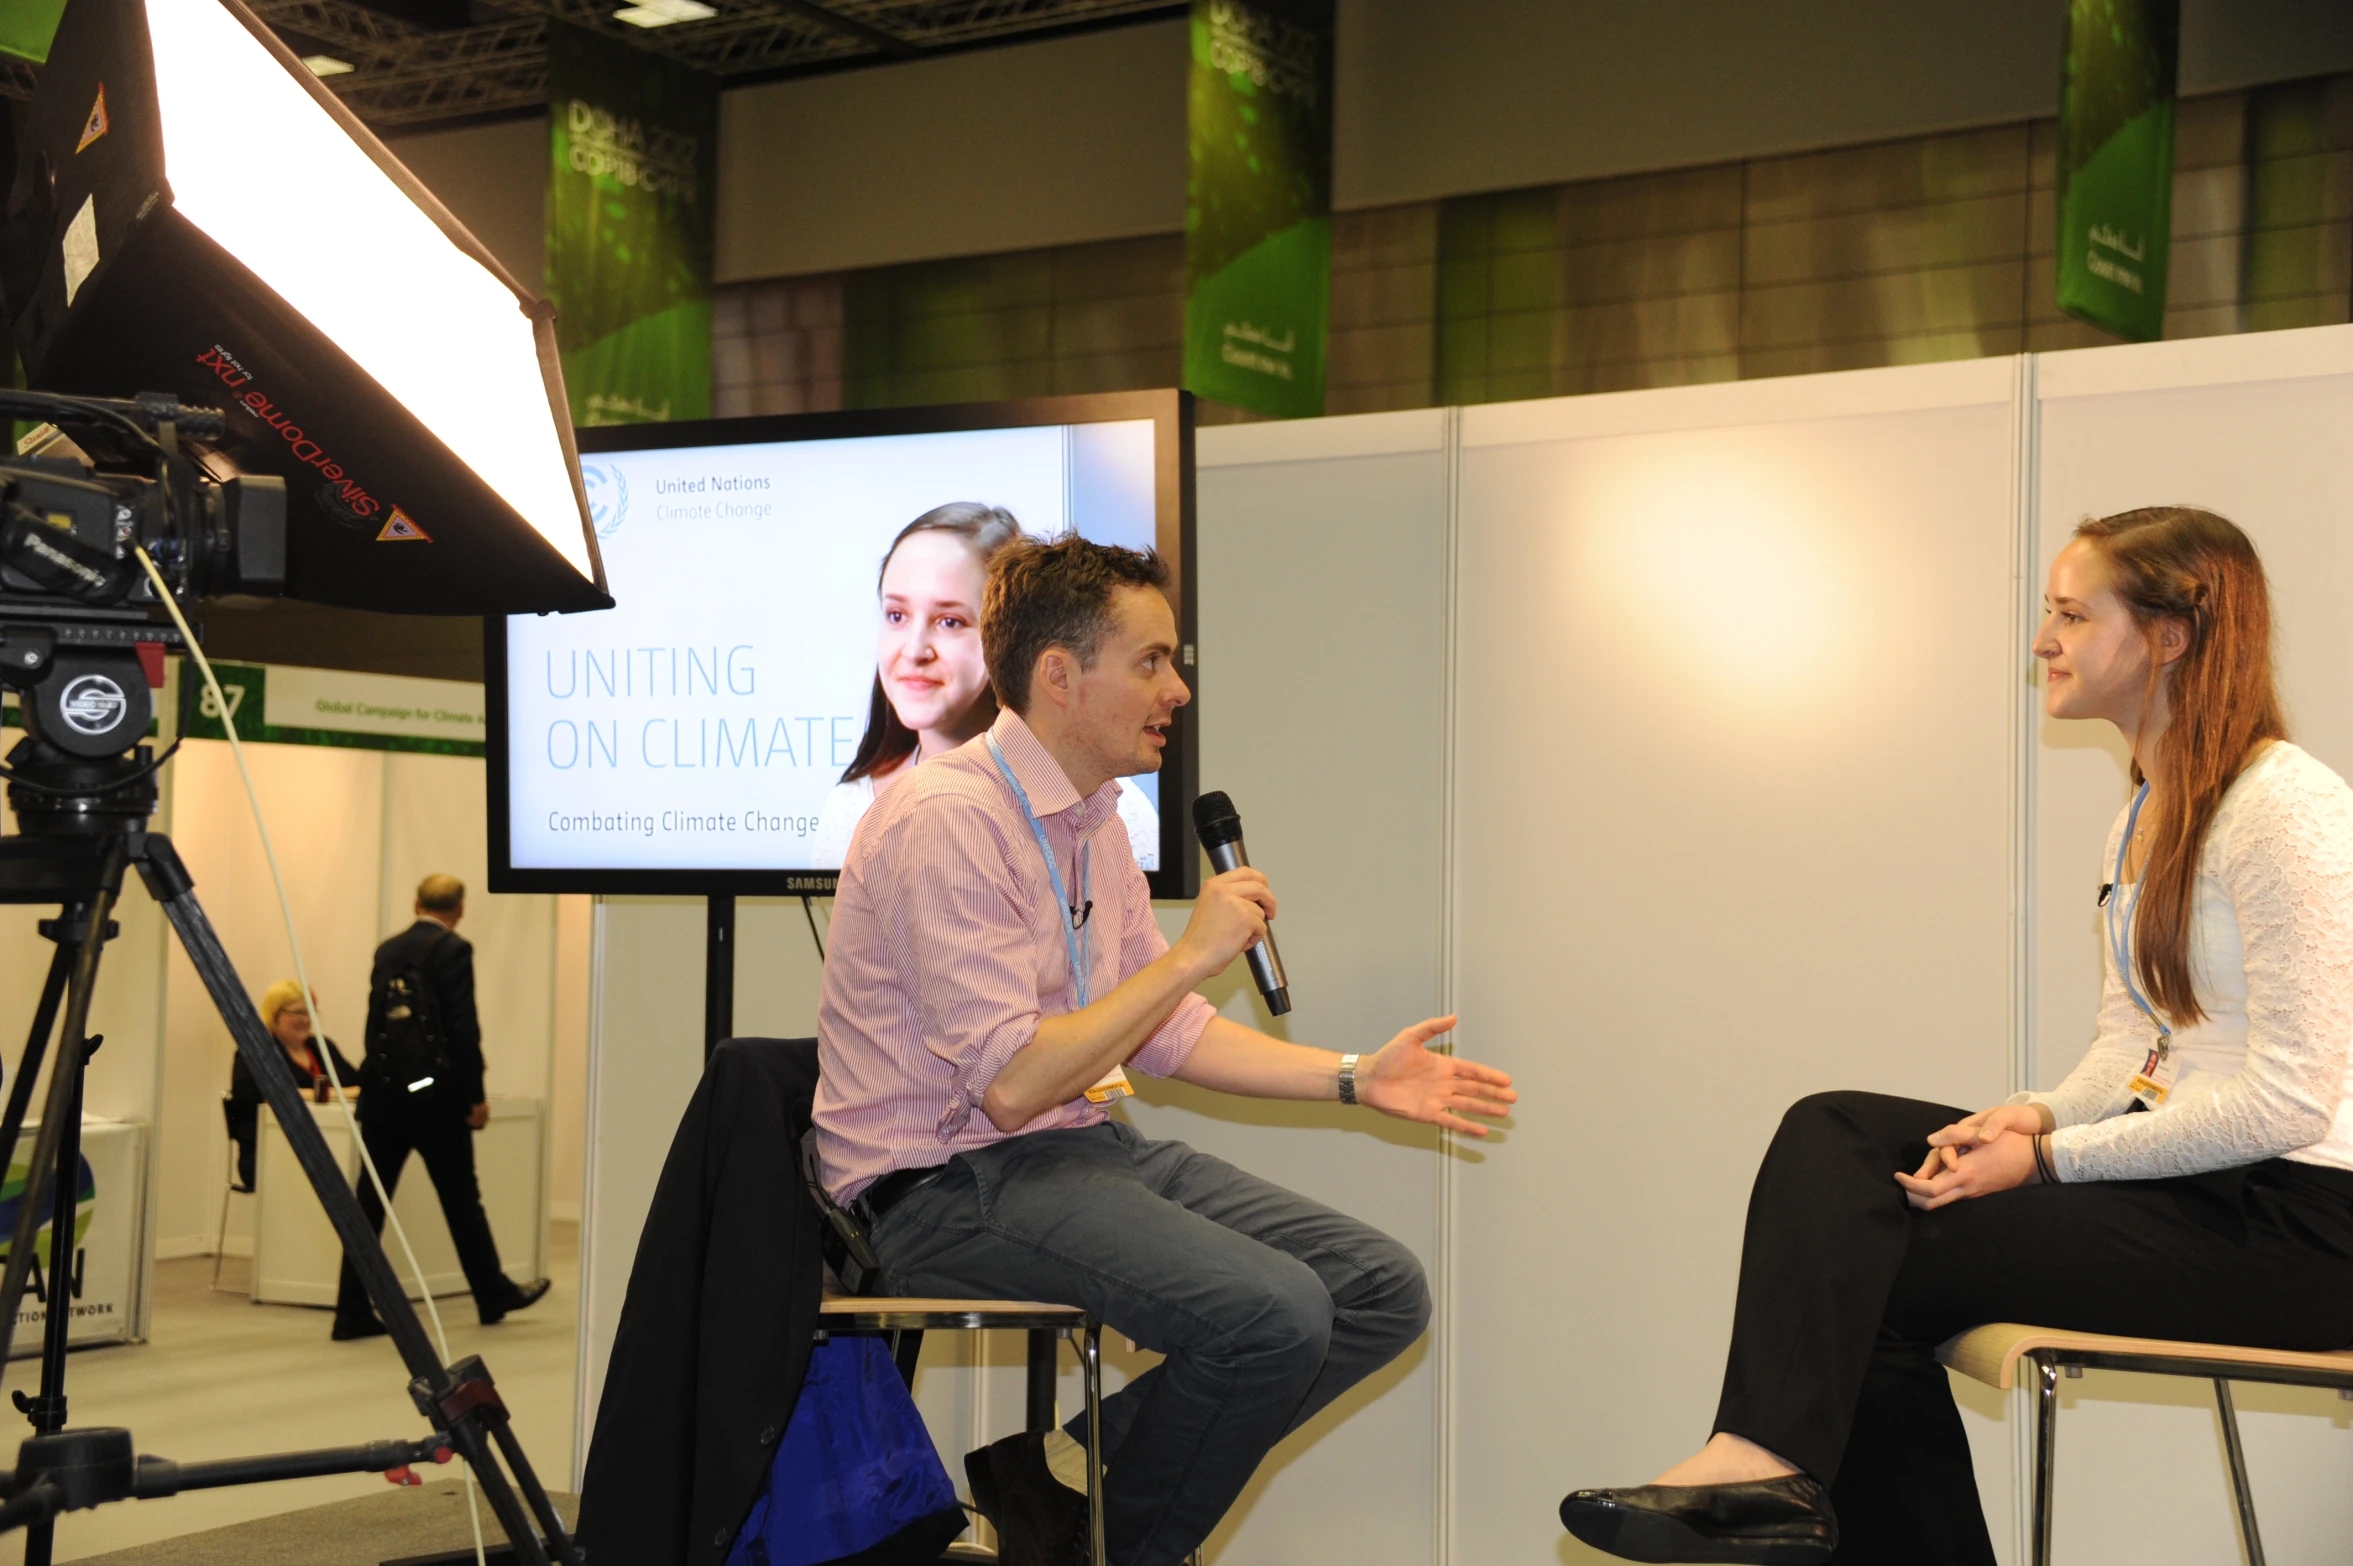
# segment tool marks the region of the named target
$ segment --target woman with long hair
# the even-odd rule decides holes
[[[2086,521],[2053,562],[2038,639],[2049,717],[2111,721],[2131,746],[2133,791],[2110,833],[2096,882],[2107,955],[2095,1043],[2063,1084],[1977,1112],[1865,1093],[1818,1094],[1791,1107],[1762,1162],[1749,1207],[1728,1365],[1711,1440],[1646,1486],[1574,1492],[1561,1503],[1562,1522],[1584,1542],[1630,1561],[1992,1565],[1994,1554],[1937,1344],[1988,1321],[2305,1351],[2353,1345],[2353,1102],[2347,1094],[2353,1027],[2353,789],[2288,739],[2272,676],[2270,598],[2259,557],[2240,529],[2208,511],[2166,506]]]
[[[980,613],[989,562],[1003,547],[1025,536],[1011,512],[975,502],[952,502],[927,511],[899,531],[883,560],[877,581],[881,623],[867,725],[849,767],[821,805],[815,836],[816,864],[837,868],[843,861],[857,824],[877,796],[915,764],[945,753],[986,731],[998,715],[981,648]],[[1136,848],[1157,855],[1158,823],[1150,801],[1122,779],[1120,813]]]

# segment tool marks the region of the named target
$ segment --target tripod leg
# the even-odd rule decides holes
[[[547,1566],[549,1555],[506,1479],[484,1430],[484,1404],[490,1405],[489,1423],[502,1423],[505,1413],[477,1359],[455,1368],[444,1366],[310,1112],[284,1053],[267,1033],[211,923],[194,895],[192,880],[166,837],[150,833],[144,840],[139,872],[168,920],[280,1126],[412,1378],[410,1392],[422,1411],[448,1433],[452,1446],[470,1462],[523,1566]],[[561,1528],[550,1535],[559,1561],[578,1566],[579,1556]],[[545,1505],[544,1495],[535,1494],[534,1506]]]
[[[40,1390],[26,1410],[37,1435],[47,1435],[67,1427],[66,1363],[72,1319],[72,1286],[75,1240],[75,1212],[79,1198],[80,1122],[84,1097],[84,1069],[91,1051],[77,1039],[58,1052],[56,1071],[72,1077],[71,1099],[53,1173],[49,1266]],[[54,1519],[43,1517],[28,1524],[23,1566],[51,1566],[54,1536]]]
[[[564,1525],[533,1469],[510,1425],[502,1424],[496,1430],[495,1437],[504,1458],[544,1535],[552,1540],[563,1536]]]
[[[270,1038],[206,915],[197,903],[183,867],[162,837],[150,835],[140,868],[265,1099],[391,1335],[392,1341],[412,1376],[438,1378],[443,1367],[337,1162],[325,1143],[283,1051]],[[168,869],[158,862],[168,855]]]
[[[11,1158],[29,1108],[31,1093],[47,1050],[61,1002],[74,966],[76,945],[59,938],[19,1063],[17,1077],[11,1085],[5,1112],[0,1115],[0,1148]],[[84,905],[68,904],[55,926],[60,934],[88,911]]]
[[[0,1363],[5,1363],[34,1257],[33,1243],[65,1133],[67,1110],[77,1090],[79,1072],[63,1068],[66,1051],[60,1051],[60,1069],[53,1070],[34,1152],[30,1160],[4,1273],[0,1273]],[[89,904],[88,922],[76,955],[61,1034],[78,1049],[84,1039],[109,918],[120,887],[128,853],[120,838],[110,840],[104,852],[98,891]]]

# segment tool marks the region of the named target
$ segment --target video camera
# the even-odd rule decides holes
[[[188,443],[219,439],[223,416],[158,393],[123,401],[0,390],[0,411],[45,419],[16,456],[0,456],[0,683],[20,694],[28,738],[11,757],[10,799],[27,829],[59,813],[49,802],[88,797],[110,768],[123,783],[120,760],[149,726],[166,654],[183,640],[158,612],[156,590],[134,552],[144,547],[169,591],[184,604],[221,596],[275,597],[284,591],[287,548],[285,486],[276,475],[238,475],[217,483]],[[59,753],[90,768],[86,779],[54,777]],[[46,747],[39,779],[28,774],[24,763]],[[99,819],[80,809],[52,827]]]

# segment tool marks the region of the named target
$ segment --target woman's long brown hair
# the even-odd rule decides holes
[[[2152,507],[2084,521],[2075,531],[2107,559],[2114,589],[2148,640],[2151,653],[2150,706],[2163,685],[2169,718],[2156,750],[2154,790],[2162,809],[2142,872],[2133,939],[2134,966],[2149,1002],[2180,1027],[2204,1018],[2190,979],[2189,940],[2200,854],[2222,797],[2264,743],[2288,738],[2273,675],[2271,613],[2266,574],[2253,545],[2238,527],[2212,512],[2190,507]],[[2159,657],[2159,631],[2168,619],[2186,627],[2189,646],[2168,670]],[[2137,758],[2132,781],[2145,780]]]

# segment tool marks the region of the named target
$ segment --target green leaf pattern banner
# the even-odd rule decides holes
[[[557,336],[572,418],[581,426],[706,418],[711,414],[713,273],[719,92],[717,79],[591,32],[550,20],[548,34],[552,166],[547,211],[547,292],[557,309]]]
[[[1195,0],[1190,21],[1184,385],[1200,395],[1276,416],[1315,416],[1323,411],[1330,282],[1334,0]]]
[[[2130,340],[2154,340],[2162,335],[2167,287],[2180,21],[2178,0],[2069,0],[2057,159],[2058,240],[2057,303],[2067,313]]]

